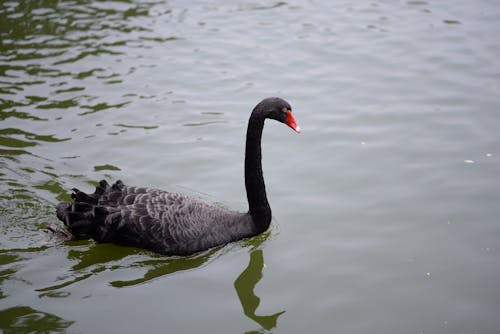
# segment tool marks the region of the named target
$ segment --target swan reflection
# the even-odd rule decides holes
[[[49,296],[60,293],[66,288],[74,284],[85,280],[105,271],[130,270],[135,273],[139,270],[147,269],[142,276],[127,280],[119,280],[109,281],[110,285],[116,288],[132,287],[150,282],[156,279],[176,273],[197,268],[205,265],[237,247],[249,250],[249,261],[247,266],[234,281],[234,288],[241,304],[244,315],[261,326],[261,330],[269,330],[276,327],[278,319],[285,311],[281,311],[268,315],[257,315],[257,310],[260,304],[261,298],[255,294],[255,287],[263,277],[264,255],[261,246],[271,235],[273,231],[268,231],[256,237],[248,239],[239,244],[219,247],[214,248],[204,252],[189,256],[181,257],[167,257],[147,252],[136,248],[122,247],[111,244],[94,244],[89,240],[71,241],[72,245],[66,258],[74,262],[69,274],[59,278],[58,283],[42,288],[36,289],[40,297]]]
[[[68,259],[78,261],[71,267],[71,278],[60,283],[36,290],[44,295],[48,292],[63,288],[91,277],[106,270],[111,271],[127,269],[147,269],[143,276],[130,280],[118,280],[109,282],[111,286],[119,288],[140,285],[156,279],[165,276],[178,272],[197,268],[218,257],[220,252],[220,247],[201,253],[190,256],[182,257],[165,257],[160,255],[147,253],[145,254],[143,250],[127,247],[122,247],[111,244],[95,244],[88,248],[76,249],[73,247],[68,253]],[[92,241],[84,240],[71,242],[73,243],[90,244]]]
[[[256,249],[250,252],[250,260],[247,267],[239,276],[234,283],[235,288],[243,308],[244,314],[249,318],[256,322],[265,329],[268,330],[276,327],[277,321],[278,319],[285,311],[278,312],[272,315],[262,316],[256,315],[256,311],[260,303],[260,298],[255,294],[254,289],[256,285],[261,279],[263,276],[262,271],[264,267],[264,262],[263,251],[260,249]]]

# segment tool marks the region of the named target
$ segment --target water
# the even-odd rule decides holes
[[[500,125],[500,1],[372,1],[342,2],[299,1],[277,2],[253,1],[159,1],[3,1],[0,6],[0,328],[6,333],[37,331],[79,333],[115,332],[184,333],[496,333],[500,332],[500,240],[499,209]],[[72,186],[89,191],[99,178],[180,191],[239,210],[246,210],[243,177],[244,134],[250,109],[265,96],[280,96],[288,100],[303,131],[299,136],[280,124],[268,122],[264,131],[263,166],[274,218],[271,230],[262,236],[186,258],[167,258],[142,250],[86,241],[59,243],[45,238],[42,229],[57,222],[52,205],[67,199]]]

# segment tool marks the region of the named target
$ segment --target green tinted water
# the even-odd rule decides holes
[[[337,332],[342,333],[492,333],[500,331],[500,288],[499,161],[500,123],[500,3],[496,1],[460,1],[449,3],[422,1],[323,2],[305,1],[280,2],[78,1],[3,1],[0,6],[0,327],[4,332],[133,333],[267,333]],[[263,140],[263,167],[274,218],[271,230],[262,236],[185,258],[167,258],[141,250],[88,241],[64,242],[48,238],[41,230],[57,222],[53,207],[58,201],[69,200],[69,190],[75,186],[87,192],[102,178],[184,192],[237,210],[246,210],[243,176],[244,135],[249,112],[260,99],[271,95],[287,98],[304,133],[297,135],[279,124],[267,123]]]

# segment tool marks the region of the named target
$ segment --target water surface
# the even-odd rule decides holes
[[[32,330],[75,333],[111,332],[234,333],[500,333],[500,227],[497,220],[500,215],[500,115],[500,1],[493,0],[441,2],[421,1],[298,1],[276,2],[254,1],[157,1],[4,1],[0,6],[0,327],[6,333]],[[180,191],[238,210],[246,210],[243,176],[244,131],[251,108],[266,96],[281,96],[290,102],[303,133],[298,136],[282,125],[268,122],[263,137],[263,166],[274,219],[270,231],[261,236],[185,258],[164,257],[142,250],[84,241],[61,243],[50,240],[40,231],[56,221],[53,205],[68,198],[73,186],[89,192],[99,179]]]

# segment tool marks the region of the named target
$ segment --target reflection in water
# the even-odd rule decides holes
[[[202,253],[184,257],[166,257],[152,253],[147,260],[137,260],[135,256],[141,256],[145,253],[139,249],[118,246],[111,244],[97,244],[87,249],[80,250],[76,249],[69,250],[68,259],[78,261],[71,269],[72,274],[69,280],[37,290],[41,296],[54,296],[56,290],[62,289],[76,283],[87,279],[101,272],[119,270],[128,270],[133,272],[137,269],[147,268],[146,273],[141,277],[129,280],[119,280],[111,281],[110,285],[117,288],[129,287],[146,283],[158,278],[182,271],[194,269],[206,264],[224,253],[225,247],[214,248]],[[271,230],[263,234],[243,242],[242,247],[251,247],[249,264],[235,281],[234,286],[243,309],[244,314],[249,318],[258,323],[263,329],[268,330],[276,327],[278,319],[285,311],[281,311],[270,315],[257,315],[256,311],[260,303],[260,298],[255,294],[254,289],[263,276],[264,260],[263,252],[259,247],[271,234]],[[82,240],[74,243],[87,243],[90,241]]]
[[[194,269],[204,265],[222,255],[225,250],[231,249],[231,246],[214,248],[202,253],[184,257],[166,257],[156,254],[147,253],[147,259],[136,260],[138,256],[144,258],[144,251],[139,249],[118,246],[111,244],[93,244],[87,240],[73,241],[73,247],[68,253],[68,259],[78,261],[72,267],[69,275],[61,278],[59,283],[38,289],[39,297],[60,295],[63,291],[57,291],[92,277],[97,274],[105,271],[126,270],[134,273],[138,270],[147,269],[143,276],[135,279],[110,281],[110,285],[117,288],[129,287],[146,283],[158,278],[182,271]],[[263,329],[268,330],[276,327],[278,318],[286,311],[281,311],[271,315],[257,315],[256,311],[260,303],[260,299],[254,292],[255,287],[263,276],[264,260],[263,251],[258,247],[271,236],[272,231],[268,231],[262,235],[243,241],[240,247],[251,247],[249,264],[235,281],[234,285],[245,315],[260,325]],[[88,245],[91,247],[78,248],[78,245]]]
[[[144,252],[139,249],[118,246],[111,244],[101,244],[93,245],[90,240],[73,241],[72,249],[68,252],[68,260],[78,260],[65,275],[58,275],[58,283],[37,289],[38,297],[67,297],[71,295],[70,291],[64,289],[74,284],[91,278],[100,273],[118,270],[124,270],[129,274],[147,268],[146,273],[141,277],[135,279],[114,281],[109,282],[111,286],[118,288],[136,286],[170,274],[199,267],[224,254],[229,248],[219,247],[200,254],[184,257],[166,257],[155,254],[146,254],[149,259],[137,261],[137,257],[144,257]],[[249,264],[233,283],[245,315],[260,325],[264,331],[276,327],[278,319],[285,311],[281,311],[271,315],[256,315],[261,300],[254,292],[256,286],[263,276],[264,261],[263,250],[256,248],[271,235],[269,231],[263,235],[244,241],[241,247],[251,247]],[[62,332],[74,323],[64,320],[52,314],[34,310],[28,307],[16,307],[0,311],[0,328],[17,329],[24,332],[29,332],[28,328],[36,328],[45,330],[49,332]],[[36,257],[42,249],[51,249],[45,246],[43,248],[33,249],[15,250],[0,253],[0,264],[18,263],[24,260],[30,260],[30,253]],[[0,283],[14,279],[18,266],[0,271],[1,276]],[[22,253],[28,257],[24,258],[15,253]],[[0,295],[4,299],[7,295]]]
[[[120,281],[114,281],[110,284],[115,287],[123,287],[136,285],[144,283],[162,276],[168,275],[177,272],[193,269],[201,266],[215,257],[219,249],[220,248],[215,248],[201,254],[197,254],[190,256],[171,259],[157,259],[138,262],[136,266],[140,267],[147,266],[152,268],[147,271],[142,278],[134,279],[136,280]]]
[[[284,311],[279,312],[272,315],[264,316],[260,316],[255,313],[260,303],[260,298],[254,294],[255,285],[262,279],[262,271],[264,267],[264,262],[263,251],[260,249],[256,249],[250,252],[250,260],[247,267],[234,282],[235,288],[243,308],[244,314],[267,330],[274,328],[280,315],[286,312]]]
[[[71,279],[62,278],[62,282],[36,290],[43,293],[60,289],[86,279],[106,270],[111,271],[124,269],[134,271],[138,269],[148,269],[142,277],[130,280],[110,281],[111,285],[118,288],[139,285],[161,277],[178,272],[197,268],[219,257],[234,246],[243,248],[250,247],[255,250],[271,236],[273,230],[269,230],[259,235],[243,241],[239,244],[233,244],[212,248],[207,251],[189,256],[175,257],[168,257],[136,248],[119,246],[111,243],[105,243],[95,244],[89,240],[71,241],[72,247],[68,253],[68,260],[76,261],[71,270]],[[243,279],[243,285],[241,291],[252,290],[255,285],[262,277],[263,256],[262,251],[254,250],[251,254],[251,260],[248,267],[240,276],[237,281]],[[88,246],[79,249],[77,245]],[[251,282],[252,287],[244,282]]]
[[[52,292],[72,285],[73,284],[87,279],[103,271],[128,270],[134,272],[138,269],[147,269],[146,273],[141,277],[136,279],[111,281],[110,284],[115,287],[119,288],[139,285],[161,277],[181,271],[193,269],[199,267],[218,256],[220,248],[215,248],[203,253],[185,257],[165,257],[160,255],[147,253],[148,260],[137,260],[137,257],[144,257],[144,251],[139,249],[118,246],[111,244],[98,244],[82,250],[73,249],[68,252],[68,259],[78,261],[71,269],[71,275],[67,277],[62,278],[63,282],[37,289],[41,296],[52,295]],[[74,243],[91,243],[91,241],[85,240],[73,242]]]
[[[37,310],[27,306],[18,306],[6,309],[0,311],[0,328],[6,331],[3,333],[66,333],[69,326],[70,326],[75,322],[65,320],[55,315]]]
[[[193,269],[201,266],[216,258],[222,254],[221,247],[211,249],[205,252],[189,256],[181,257],[169,257],[142,251],[144,250],[128,247],[123,247],[112,244],[92,244],[92,241],[87,240],[71,241],[75,247],[79,244],[83,245],[87,244],[92,245],[88,248],[78,249],[71,249],[68,253],[68,260],[77,260],[76,264],[72,266],[69,274],[59,278],[59,283],[37,289],[41,296],[52,295],[54,291],[65,288],[74,284],[92,277],[97,274],[106,271],[126,270],[134,273],[138,270],[147,269],[146,273],[141,277],[129,280],[118,280],[109,282],[111,286],[119,288],[139,285],[167,275],[182,271]],[[148,259],[143,260],[144,256]],[[141,258],[139,261],[137,257]]]

